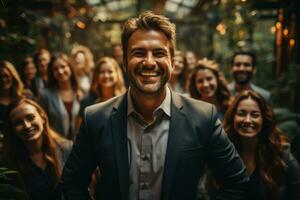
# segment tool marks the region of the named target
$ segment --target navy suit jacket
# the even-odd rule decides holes
[[[200,178],[204,172],[204,164],[206,163],[221,184],[220,190],[217,196],[218,199],[245,199],[245,194],[244,185],[248,180],[248,176],[244,165],[237,153],[232,143],[228,139],[216,114],[216,109],[213,105],[172,93],[171,106],[171,117],[162,187],[162,200],[189,200],[196,199],[197,187]],[[78,136],[68,160],[64,168],[61,183],[64,195],[67,200],[89,199],[88,192],[88,186],[90,181],[90,177],[96,166],[99,166],[101,173],[101,200],[129,200],[129,169],[127,139],[127,94],[114,98],[108,101],[91,106],[86,108],[83,118],[83,122]]]

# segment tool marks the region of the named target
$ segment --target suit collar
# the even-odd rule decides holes
[[[162,199],[164,200],[169,199],[172,184],[174,175],[175,173],[178,160],[179,149],[181,145],[181,141],[182,135],[187,126],[186,121],[186,116],[184,112],[183,111],[183,106],[182,97],[177,94],[173,92],[172,91],[171,117],[169,134],[167,147],[166,158],[165,162],[163,179],[162,188]]]
[[[121,97],[117,99],[114,105],[114,109],[111,118],[112,125],[111,123],[113,138],[113,142],[116,161],[118,175],[117,175],[119,183],[122,200],[128,200],[129,198],[129,169],[127,145],[127,114],[126,116],[127,110],[127,93]]]

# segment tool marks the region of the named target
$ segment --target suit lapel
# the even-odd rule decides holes
[[[124,95],[121,99],[120,105],[118,102],[117,104],[114,108],[114,109],[111,120],[112,120],[112,125],[111,123],[112,128],[114,148],[115,155],[118,173],[119,182],[122,200],[128,200],[129,196],[129,170],[128,161],[127,138],[127,95]]]
[[[170,192],[174,174],[175,172],[178,160],[178,153],[181,141],[181,135],[184,134],[184,131],[186,127],[185,116],[181,109],[182,109],[182,106],[181,97],[173,93],[172,94],[171,115],[170,128],[169,132],[167,148],[165,164],[164,169],[162,193],[162,199],[165,200],[169,199]]]

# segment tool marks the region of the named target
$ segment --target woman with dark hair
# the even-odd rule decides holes
[[[41,103],[46,111],[47,113],[52,127],[65,138],[73,140],[75,136],[77,131],[76,126],[76,119],[78,114],[79,108],[79,99],[77,82],[76,77],[71,66],[69,58],[64,54],[59,54],[52,58],[49,64],[48,73],[48,79],[49,87],[41,92]]]
[[[224,120],[224,128],[243,160],[247,168],[250,178],[251,199],[293,200],[300,199],[300,168],[298,163],[292,155],[289,150],[287,141],[280,130],[276,126],[273,112],[271,107],[267,103],[263,97],[253,91],[247,90],[237,96],[227,111]]]
[[[24,95],[29,98],[34,99],[38,98],[39,94],[36,76],[37,74],[37,69],[33,61],[33,58],[30,56],[26,56],[20,66],[20,71],[19,69],[21,80],[23,81],[24,85]]]
[[[11,103],[8,108],[8,124],[4,139],[5,139],[4,145],[5,159],[10,167],[18,172],[19,183],[24,190],[28,199],[33,200],[48,199],[50,200],[59,198],[60,194],[56,187],[64,164],[71,150],[72,142],[62,138],[50,128],[47,116],[44,110],[36,103],[32,100],[24,98]]]
[[[82,116],[85,108],[90,105],[107,100],[115,96],[123,94],[126,90],[126,89],[121,69],[119,65],[115,59],[111,57],[102,57],[96,64],[94,70],[93,77],[89,94],[82,99],[80,105],[78,125],[80,125]]]
[[[184,55],[181,51],[175,51],[173,62],[174,67],[172,72],[171,77],[169,81],[169,85],[172,90],[176,92],[183,93],[185,93],[185,81],[186,71],[187,67],[186,62]]]
[[[205,101],[213,104],[217,107],[218,111],[218,115],[220,119],[222,119],[230,103],[231,99],[230,93],[227,87],[227,83],[223,74],[220,70],[218,64],[211,60],[206,59],[198,60],[198,63],[193,70],[190,77],[188,84],[188,91],[191,97],[197,99]]]

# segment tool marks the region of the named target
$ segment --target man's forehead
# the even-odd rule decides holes
[[[239,54],[234,57],[234,62],[243,62],[248,61],[252,62],[252,57],[249,55],[243,54]]]
[[[138,30],[134,32],[129,39],[128,45],[128,49],[132,49],[137,48],[150,46],[156,48],[156,47],[159,48],[168,49],[170,46],[170,42],[163,32],[154,30]]]

